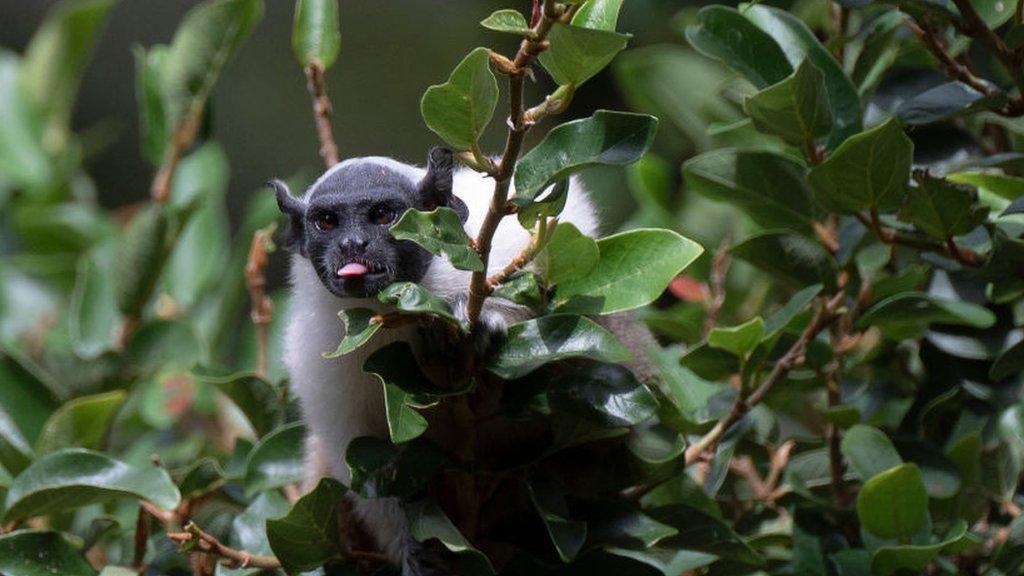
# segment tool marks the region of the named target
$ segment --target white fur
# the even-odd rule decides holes
[[[310,456],[323,461],[310,465],[348,484],[350,479],[344,457],[349,441],[360,436],[371,435],[386,438],[388,434],[381,387],[377,379],[362,373],[362,365],[370,354],[385,345],[398,340],[414,341],[413,327],[380,331],[368,345],[340,358],[324,359],[322,353],[334,350],[343,337],[344,327],[337,314],[342,308],[365,307],[382,310],[386,307],[374,299],[340,299],[326,290],[307,259],[297,255],[292,258],[293,293],[284,349],[284,361],[289,372],[291,385],[299,400],[317,453]],[[391,559],[400,564],[402,545],[409,536],[402,513],[395,502],[388,500],[360,500],[355,501],[356,511]],[[475,237],[486,215],[494,187],[493,180],[464,168],[454,174],[454,193],[466,203],[470,213],[465,228],[470,237]],[[435,258],[420,284],[434,293],[452,300],[467,292],[471,273],[455,269],[445,259]],[[515,217],[506,217],[495,234],[489,265],[489,274],[495,273],[510,261],[529,241],[529,234],[521,228]],[[597,222],[592,205],[578,182],[572,181],[561,220],[572,222],[585,234],[595,234]],[[426,171],[382,156],[348,160],[332,168],[310,187],[310,192],[338,168],[358,162],[378,164],[407,175],[413,183],[421,180]]]

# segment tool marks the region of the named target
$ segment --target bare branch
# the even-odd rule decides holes
[[[337,145],[334,139],[332,124],[333,109],[327,93],[325,78],[325,69],[321,63],[314,61],[304,69],[307,79],[307,88],[312,98],[313,112],[320,146],[319,153],[326,167],[330,168],[339,162],[339,154]]]

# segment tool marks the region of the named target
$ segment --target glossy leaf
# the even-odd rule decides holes
[[[900,104],[895,112],[897,117],[908,126],[921,125],[948,120],[955,117],[986,109],[995,109],[1004,105],[1007,97],[1001,94],[988,96],[961,82],[949,82],[927,90]]]
[[[565,358],[578,357],[590,358],[607,362],[620,362],[628,360],[632,355],[612,335],[593,321],[585,317],[567,314],[554,314],[515,324],[509,328],[508,335],[488,363],[488,369],[506,379],[522,377],[546,363]]]
[[[863,527],[880,538],[910,538],[928,523],[928,499],[919,468],[913,464],[903,464],[877,474],[865,483],[859,494],[857,502],[857,513]]]
[[[728,351],[740,357],[744,356],[760,343],[765,332],[765,325],[763,319],[758,316],[742,324],[729,327],[714,327],[708,335],[708,345]]]
[[[565,281],[558,286],[553,305],[563,312],[595,314],[608,314],[637,308],[648,304],[657,298],[677,275],[699,257],[703,250],[700,245],[671,231],[662,229],[639,229],[617,234],[598,240],[599,258],[597,264],[584,276]]]
[[[977,192],[968,186],[958,185],[941,178],[935,178],[925,174],[914,174],[917,185],[909,188],[906,202],[901,209],[899,215],[900,220],[912,223],[920,230],[933,237],[943,240],[951,237],[968,233],[984,221],[988,213],[988,209],[977,205]]]
[[[541,296],[540,281],[537,275],[531,272],[519,272],[511,277],[500,285],[496,286],[493,292],[493,296],[501,298],[530,307],[535,307],[540,305],[542,300]]]
[[[819,215],[806,179],[807,170],[802,164],[788,157],[769,152],[720,149],[689,159],[682,167],[688,188],[712,199],[734,205],[741,209],[757,223],[767,228],[784,228],[808,235],[813,234],[813,223]]]
[[[446,83],[429,87],[421,100],[421,113],[428,127],[453,147],[463,149],[475,148],[478,139],[490,121],[497,104],[498,94],[497,82],[490,69],[488,50],[484,48],[476,48],[459,63]]]
[[[561,125],[548,132],[540,143],[521,158],[516,165],[515,177],[516,203],[522,207],[535,200],[540,193],[556,182],[587,167],[598,165],[625,165],[633,163],[643,156],[653,140],[658,124],[657,119],[648,115],[598,110],[589,118],[569,122]]]
[[[793,72],[793,68],[782,49],[770,35],[760,29],[734,8],[718,5],[703,7],[697,15],[697,25],[686,28],[686,37],[691,46],[704,55],[721,61],[741,74],[756,87],[764,88],[782,81]]]
[[[267,538],[274,555],[280,560],[283,567],[290,574],[316,569],[343,552],[339,512],[347,490],[341,483],[332,478],[323,478],[314,490],[303,496],[294,504],[288,514],[279,519],[269,519],[266,523]]]
[[[864,425],[855,425],[844,433],[841,445],[842,454],[854,471],[865,481],[885,471],[900,465],[904,462],[886,435],[876,428]]]
[[[627,35],[600,29],[586,28],[575,25],[567,25],[556,22],[547,36],[551,46],[537,58],[558,85],[578,87],[605,68],[618,53],[624,49],[630,37]]]
[[[589,421],[608,427],[634,426],[650,419],[659,408],[657,400],[629,369],[620,365],[597,362],[586,362],[547,373],[543,370],[535,373],[529,377],[542,380],[548,390],[549,402],[553,410],[568,414],[581,415]]]
[[[65,448],[78,447],[92,449],[100,449],[111,425],[120,408],[127,398],[127,394],[120,390],[96,395],[77,398],[63,404],[47,420],[36,443],[36,454],[42,455]]]
[[[563,562],[569,563],[576,557],[586,540],[587,532],[587,523],[570,519],[564,496],[560,490],[552,484],[534,479],[528,483],[528,487],[531,499],[545,526],[559,556]]]
[[[304,68],[316,61],[326,69],[334,63],[340,50],[339,11],[338,0],[296,0],[292,39],[292,47],[297,58]]]
[[[306,432],[303,423],[293,423],[284,426],[267,435],[253,449],[247,458],[245,477],[245,487],[247,495],[254,495],[260,492],[301,482],[304,477],[302,447]]]
[[[902,203],[910,177],[910,167],[914,146],[895,119],[849,138],[823,163],[811,169],[809,179],[815,197],[827,210],[838,213],[850,213],[870,209],[886,212],[895,210]]]
[[[400,240],[411,240],[435,255],[444,255],[454,267],[462,270],[479,271],[483,269],[483,264],[475,250],[470,245],[469,238],[457,213],[450,208],[441,207],[429,212],[423,212],[412,209],[408,210],[390,229],[391,235]]]
[[[746,99],[744,109],[751,118],[756,128],[760,131],[778,136],[788,143],[799,146],[804,146],[829,132],[832,122],[825,89],[823,74],[808,60],[804,60],[792,75]]]
[[[509,33],[524,36],[528,36],[532,34],[532,30],[526,19],[518,10],[508,9],[504,9],[496,11],[481,22],[482,26],[493,31]]]
[[[8,521],[43,515],[127,497],[150,501],[161,509],[173,510],[180,503],[180,494],[165,471],[155,467],[135,467],[113,459],[103,454],[82,449],[68,449],[45,456],[34,462],[15,479],[8,491],[4,505],[4,520]]]
[[[345,334],[337,349],[332,352],[324,352],[323,356],[328,359],[335,358],[348,354],[367,343],[382,327],[381,323],[373,320],[379,314],[374,310],[366,308],[350,308],[339,311],[338,315],[345,327]]]
[[[384,289],[377,297],[383,303],[393,305],[400,310],[407,312],[429,314],[445,320],[458,326],[459,322],[454,315],[449,304],[443,299],[433,294],[421,286],[411,282],[394,283]]]
[[[799,315],[814,299],[819,294],[824,287],[820,284],[816,284],[803,289],[795,294],[780,308],[766,319],[764,325],[765,339],[768,339],[789,327]]]
[[[0,536],[0,573],[11,576],[96,576],[96,572],[78,549],[70,542],[68,537],[58,532],[49,532],[21,530]]]
[[[571,25],[586,28],[610,31],[615,31],[623,0],[585,0],[571,20]]]
[[[936,557],[946,549],[955,549],[965,544],[970,547],[970,540],[967,534],[967,525],[965,521],[959,520],[953,526],[942,541],[933,544],[919,545],[884,546],[877,549],[872,557],[871,566],[872,574],[879,576],[887,576],[902,571],[908,571],[919,572],[926,569]]]
[[[953,182],[975,186],[1005,199],[1014,200],[1024,195],[1024,178],[1004,174],[998,171],[988,170],[967,170],[950,174],[946,178]]]
[[[558,284],[564,281],[582,277],[592,270],[599,260],[599,249],[597,243],[592,239],[584,235],[570,222],[560,222],[553,230],[544,250],[539,257],[539,263],[549,284]]]
[[[733,247],[730,251],[735,257],[746,261],[779,280],[796,288],[800,288],[815,284],[823,284],[827,289],[834,284],[836,275],[836,266],[833,258],[818,243],[797,235],[770,231],[752,237]]]

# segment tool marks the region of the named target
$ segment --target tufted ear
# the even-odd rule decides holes
[[[440,206],[446,206],[452,208],[464,223],[468,217],[468,209],[465,203],[453,194],[453,175],[454,163],[453,154],[450,149],[442,147],[434,147],[429,151],[427,173],[419,185],[419,189],[423,203],[429,211]]]
[[[283,181],[276,179],[268,180],[265,185],[275,190],[277,203],[281,212],[289,217],[289,227],[282,235],[282,244],[289,250],[305,256],[304,239],[305,233],[304,229],[306,206],[303,201],[291,195],[289,188]]]

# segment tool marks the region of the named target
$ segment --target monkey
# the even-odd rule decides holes
[[[371,353],[388,344],[401,340],[420,347],[414,325],[379,331],[369,343],[341,358],[327,359],[321,354],[335,349],[345,333],[338,311],[355,307],[388,310],[375,296],[393,282],[415,282],[451,303],[455,314],[464,321],[471,272],[460,270],[411,241],[395,239],[388,230],[407,209],[427,211],[446,206],[457,213],[470,237],[475,237],[487,213],[494,185],[493,180],[467,168],[455,169],[452,150],[438,147],[429,151],[426,169],[383,157],[350,158],[330,168],[311,185],[302,197],[293,197],[284,182],[271,180],[280,209],[290,221],[283,244],[291,253],[291,307],[286,329],[283,360],[309,430],[306,446],[307,485],[311,487],[325,474],[349,484],[345,455],[349,441],[361,436],[387,437],[388,431],[382,391],[374,377],[363,373],[362,366]],[[423,576],[446,573],[412,537],[397,501],[385,498],[372,500],[352,497],[353,511],[384,553],[407,576]],[[650,333],[629,316],[617,315],[600,320],[635,354],[631,366],[641,379],[653,377],[653,367],[643,358],[654,341]],[[480,347],[501,337],[510,324],[530,317],[529,309],[495,298],[489,298],[479,319]],[[498,271],[531,240],[515,218],[504,218],[493,239],[488,275]],[[573,223],[583,234],[596,235],[598,225],[595,208],[580,183],[572,178],[560,221]]]

